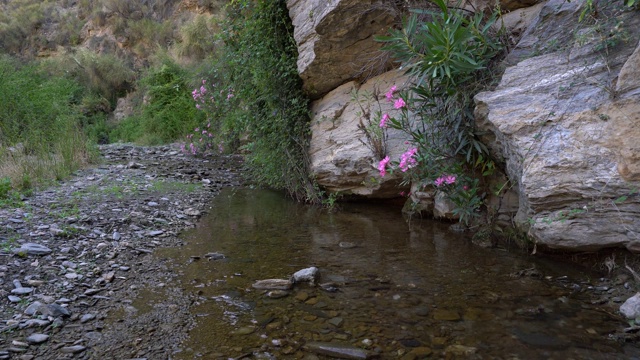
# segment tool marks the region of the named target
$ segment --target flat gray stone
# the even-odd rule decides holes
[[[292,283],[290,280],[278,279],[266,279],[264,280],[259,280],[255,282],[252,286],[256,289],[263,290],[288,290],[292,288]]]
[[[11,293],[17,295],[21,295],[30,294],[34,289],[30,287],[21,287],[19,288],[18,288],[11,290]]]
[[[13,253],[16,254],[39,255],[48,255],[53,251],[46,246],[34,243],[26,243],[22,244],[20,248],[13,249]]]
[[[26,338],[26,341],[31,344],[39,344],[45,342],[49,339],[49,336],[45,334],[33,333],[35,334],[32,334]]]
[[[73,354],[79,353],[87,349],[86,348],[86,347],[80,345],[76,345],[74,346],[62,347],[60,350],[62,353]]]

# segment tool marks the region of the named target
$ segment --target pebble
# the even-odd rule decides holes
[[[82,352],[86,350],[86,346],[76,345],[75,346],[63,347],[59,350],[63,353],[72,354],[76,354]]]
[[[89,313],[81,316],[80,321],[81,323],[85,323],[92,320],[96,318],[96,315],[91,313]]]
[[[34,290],[33,288],[29,287],[21,287],[11,290],[12,295],[13,294],[20,295],[24,295],[32,293]]]
[[[26,338],[26,341],[31,344],[39,344],[45,342],[49,339],[49,335],[37,333],[33,333]]]
[[[27,306],[28,307],[24,310],[24,314],[30,316],[35,315],[40,309],[43,305],[43,304],[38,301],[36,301]]]

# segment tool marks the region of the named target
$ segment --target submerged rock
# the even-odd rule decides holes
[[[635,295],[625,301],[620,307],[620,312],[628,319],[635,319],[640,317],[640,293],[636,293]]]
[[[291,281],[294,283],[301,283],[306,282],[313,286],[315,285],[318,274],[318,267],[310,267],[298,271],[293,274]]]
[[[306,350],[319,354],[345,359],[368,359],[373,358],[374,354],[366,350],[346,344],[327,342],[310,342],[305,345]]]
[[[263,280],[259,280],[255,282],[252,286],[253,288],[261,290],[287,290],[291,289],[292,285],[291,280],[279,279],[265,279]]]

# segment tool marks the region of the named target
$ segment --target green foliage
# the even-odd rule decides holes
[[[68,78],[56,77],[52,78],[35,63],[23,65],[7,57],[0,57],[0,177],[11,177],[14,187],[25,189],[51,179],[62,179],[83,164],[90,160],[91,154],[87,137],[82,131],[82,124],[89,119],[83,114],[78,105],[82,99],[83,89],[78,83]]]
[[[3,200],[8,198],[12,189],[11,183],[11,179],[8,177],[2,177],[4,178],[0,178],[0,200]]]
[[[197,110],[190,94],[190,89],[187,85],[188,73],[170,59],[165,58],[159,66],[151,68],[138,84],[139,89],[146,95],[146,102],[143,106],[140,114],[126,119],[111,134],[111,140],[132,141],[148,144],[155,144],[171,142],[176,140],[196,127],[204,121],[204,114]]]
[[[489,175],[495,169],[485,146],[478,139],[474,125],[473,106],[473,96],[491,82],[491,66],[502,50],[499,35],[492,29],[498,14],[497,10],[487,18],[483,13],[470,14],[457,8],[448,8],[445,0],[430,0],[437,6],[437,10],[413,10],[401,30],[392,30],[388,36],[378,38],[407,71],[413,80],[413,86],[407,91],[396,95],[394,87],[387,95],[388,99],[402,102],[396,104],[397,113],[389,119],[388,126],[404,131],[410,137],[412,146],[403,156],[397,167],[408,175],[406,180],[428,185],[446,178],[453,180],[457,186],[445,186],[441,188],[458,207],[455,211],[466,224],[476,213],[484,196],[479,189],[479,183],[473,174]],[[381,175],[388,161],[381,165]],[[419,21],[419,16],[426,17],[427,21]]]
[[[196,16],[193,20],[182,26],[179,31],[179,37],[180,41],[176,46],[180,55],[186,57],[200,59],[204,59],[207,55],[211,54],[215,51],[216,45],[214,30],[214,26],[213,17],[203,14]]]
[[[302,91],[301,81],[297,72],[297,48],[292,36],[293,31],[284,0],[270,1],[265,0],[253,1],[232,1],[227,8],[227,17],[221,27],[226,30],[219,36],[223,45],[213,62],[211,71],[205,77],[219,89],[232,89],[234,94],[229,113],[207,113],[208,118],[216,129],[221,129],[219,135],[231,149],[245,136],[250,140],[242,148],[247,151],[247,162],[252,179],[261,185],[287,190],[290,195],[301,201],[318,201],[317,195],[309,178],[306,155],[308,143],[308,100]]]

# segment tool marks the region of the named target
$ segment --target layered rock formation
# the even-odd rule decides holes
[[[507,60],[515,66],[507,68],[497,89],[476,95],[478,126],[489,134],[484,139],[497,158],[504,162],[510,180],[519,193],[520,205],[516,219],[519,226],[527,230],[535,244],[557,249],[586,250],[623,246],[633,251],[640,251],[640,198],[637,193],[640,186],[640,127],[640,77],[637,73],[640,63],[638,39],[640,20],[636,13],[612,11],[606,32],[599,32],[592,26],[578,26],[577,20],[582,3],[550,0]],[[625,28],[616,28],[616,21],[621,21]],[[535,57],[540,51],[549,53]],[[567,29],[576,29],[576,35]]]
[[[395,16],[390,13],[382,0],[311,0],[288,0],[287,4],[294,27],[294,37],[299,49],[298,70],[304,82],[304,89],[313,98],[318,98],[348,81],[357,77],[366,76],[386,66],[387,58],[372,61],[379,53],[381,44],[374,41],[374,35],[384,35],[395,22]]]
[[[503,206],[498,215],[505,222],[509,220],[509,211],[517,209],[516,224],[538,245],[557,249],[588,250],[617,246],[640,252],[640,151],[640,133],[636,124],[640,121],[640,51],[638,45],[640,18],[635,11],[621,11],[622,5],[592,22],[577,23],[585,1],[549,0],[545,2],[533,0],[514,1],[502,0],[501,7],[509,12],[502,18],[514,37],[525,34],[505,61],[507,68],[496,90],[478,94],[476,114],[479,128],[488,134],[483,139],[497,159],[503,164],[512,186],[506,199],[489,199],[490,206]],[[373,34],[384,34],[394,23],[394,16],[385,13],[383,3],[375,1],[335,0],[326,2],[289,0],[289,6],[300,54],[298,66],[306,88],[316,100],[313,105],[311,156],[312,172],[327,191],[381,198],[397,196],[399,179],[391,177],[380,178],[375,167],[379,158],[366,145],[358,125],[362,118],[362,109],[351,95],[357,92],[385,92],[391,84],[404,84],[401,71],[394,71],[361,82],[362,70],[379,46],[373,39]],[[406,149],[401,134],[392,133],[389,140],[389,154],[393,159]],[[433,190],[414,191],[428,213],[436,209]],[[491,2],[470,0],[466,5],[473,8],[486,8]],[[371,10],[347,11],[358,4]],[[389,63],[379,62],[378,72]]]

